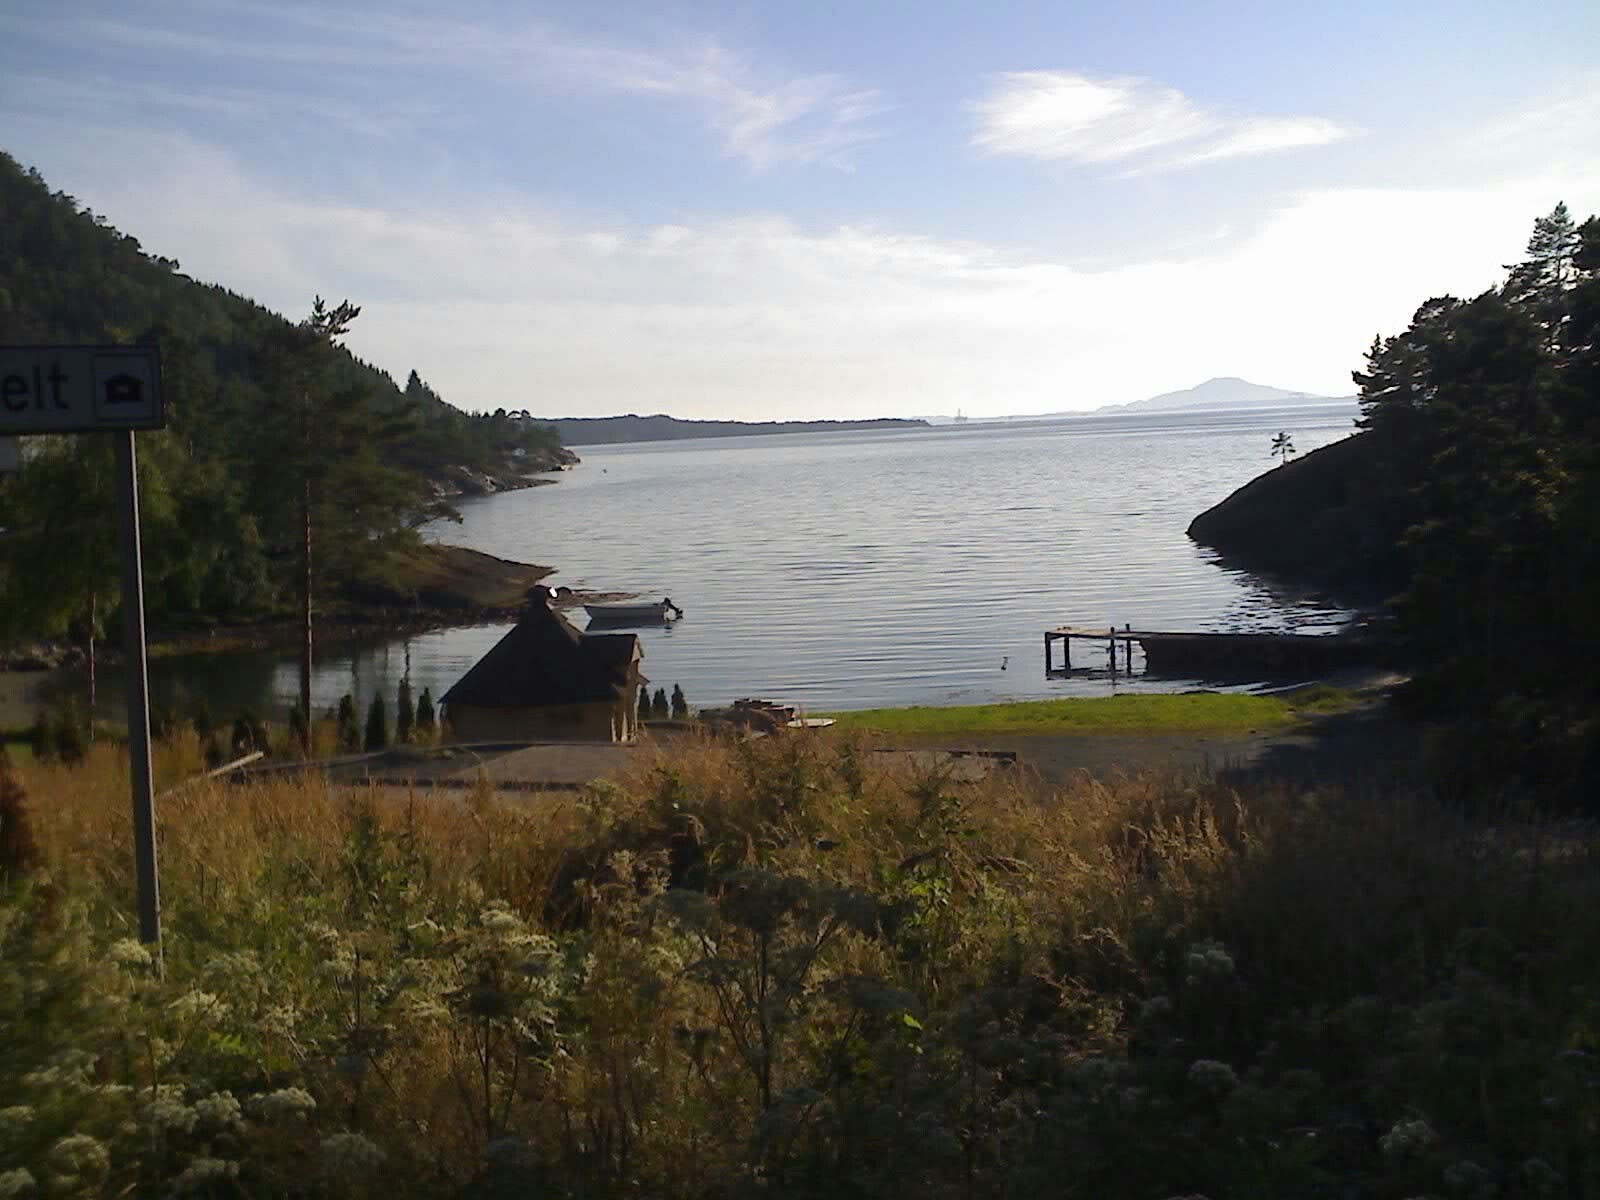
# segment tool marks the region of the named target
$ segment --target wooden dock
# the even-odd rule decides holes
[[[1370,639],[1358,636],[1269,633],[1218,633],[1135,630],[1126,625],[1105,627],[1063,626],[1044,632],[1046,674],[1061,674],[1073,671],[1072,650],[1074,641],[1105,644],[1105,667],[1113,674],[1133,672],[1135,642],[1142,649],[1145,673],[1220,677],[1268,674],[1308,674],[1374,663],[1377,649]],[[1062,644],[1061,665],[1056,665],[1055,643]],[[1099,667],[1081,657],[1079,670]]]

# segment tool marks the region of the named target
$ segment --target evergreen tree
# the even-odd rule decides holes
[[[671,717],[676,720],[686,720],[689,716],[689,706],[680,685],[675,683],[671,698]]]
[[[356,705],[352,695],[346,692],[341,698],[338,706],[337,723],[339,748],[344,751],[354,751],[360,747],[360,737],[357,721]]]
[[[652,714],[650,693],[648,687],[641,687],[639,691],[637,716],[638,724],[642,727],[650,719]]]
[[[380,694],[374,696],[367,715],[364,745],[364,749],[369,752],[384,750],[389,745],[389,732],[383,698]]]
[[[650,707],[650,714],[653,719],[663,720],[668,719],[670,712],[667,696],[663,688],[658,688],[655,692]]]
[[[1272,440],[1270,454],[1280,459],[1280,466],[1286,464],[1288,458],[1295,453],[1292,437],[1285,431],[1280,431]]]
[[[416,727],[422,738],[426,740],[431,740],[435,732],[436,724],[436,715],[434,702],[429,688],[425,687],[422,692],[417,703],[416,714]]]
[[[411,687],[408,680],[402,679],[398,685],[397,710],[395,729],[395,740],[401,744],[411,741],[417,721],[416,709],[412,697]]]

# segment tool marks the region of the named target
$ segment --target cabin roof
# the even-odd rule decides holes
[[[446,704],[498,707],[531,707],[631,700],[629,689],[639,681],[636,665],[641,654],[636,634],[581,635],[563,616],[549,608],[543,595],[531,599],[518,623],[440,698]]]

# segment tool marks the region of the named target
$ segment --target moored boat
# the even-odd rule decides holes
[[[683,611],[667,597],[659,602],[598,604],[584,606],[592,624],[620,625],[629,624],[656,624],[668,622],[683,617]]]

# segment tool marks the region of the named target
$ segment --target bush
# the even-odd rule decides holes
[[[369,708],[367,716],[364,743],[364,749],[369,752],[384,750],[389,744],[389,733],[384,702],[381,695],[375,695]]]
[[[406,743],[412,740],[414,729],[417,723],[415,706],[413,702],[411,687],[408,680],[402,679],[398,686],[397,709],[395,728],[395,740],[399,743]]]
[[[361,742],[354,698],[347,692],[339,701],[337,719],[339,750],[346,752],[352,752],[360,748]]]
[[[269,749],[269,732],[266,726],[253,712],[246,710],[238,715],[233,724],[230,746],[234,757],[241,757],[259,750],[264,752]]]
[[[51,731],[54,753],[63,763],[76,764],[84,759],[87,749],[87,728],[75,704],[67,703],[55,714]]]

